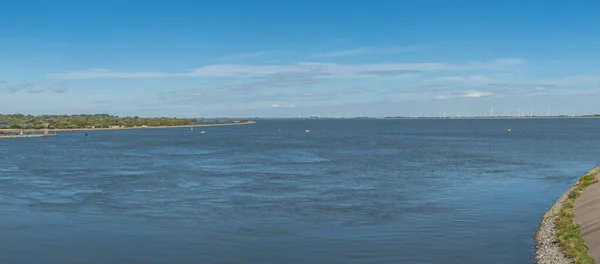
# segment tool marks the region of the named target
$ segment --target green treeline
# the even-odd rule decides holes
[[[0,115],[0,128],[25,129],[41,129],[47,123],[51,129],[66,129],[89,128],[108,128],[117,126],[122,127],[153,126],[181,126],[195,124],[201,120],[187,118],[174,118],[160,117],[156,118],[128,117],[119,117],[106,114],[58,115],[42,115],[38,116],[17,114],[5,115]]]

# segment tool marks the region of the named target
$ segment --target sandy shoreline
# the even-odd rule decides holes
[[[189,125],[179,126],[149,126],[129,127],[107,128],[86,128],[64,129],[49,129],[48,132],[61,132],[82,131],[96,131],[119,130],[125,130],[148,129],[156,129],[179,128],[202,127],[214,127],[225,126],[248,125],[257,123],[252,121],[247,121],[249,122],[231,123],[204,124]],[[40,132],[44,130],[40,129],[30,130],[12,129],[0,129],[0,131],[11,132],[21,132],[19,131],[28,132]]]
[[[576,188],[579,184],[579,179],[577,179],[557,200],[543,216],[541,223],[535,235],[536,245],[536,259],[538,264],[564,264],[573,263],[573,261],[565,256],[562,252],[557,241],[557,232],[555,224],[555,215],[560,209],[568,197],[572,190]],[[591,173],[596,173],[600,170],[600,166],[598,166],[583,175]]]
[[[49,135],[41,134],[30,134],[26,135],[0,135],[0,139],[5,138],[26,138],[43,137],[49,137],[58,136],[55,134],[47,134]]]

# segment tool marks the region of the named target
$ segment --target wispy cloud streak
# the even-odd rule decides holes
[[[485,91],[469,91],[462,96],[462,97],[469,98],[475,98],[488,97],[493,95],[493,93]]]
[[[66,87],[62,86],[63,85],[58,85],[47,87],[34,85],[30,83],[25,83],[27,84],[9,86],[5,89],[13,93],[18,92],[23,90],[28,92],[31,93],[42,93],[48,90],[52,91],[56,93],[63,93],[67,90]]]
[[[31,86],[28,88],[28,92],[31,93],[41,93],[45,91],[45,88],[40,86]]]
[[[54,85],[56,86],[52,86],[48,87],[48,89],[56,93],[63,93],[67,91],[67,88],[65,86],[61,85]]]
[[[29,89],[33,87],[33,85],[29,83],[24,83],[26,84],[16,85],[8,86],[6,89],[11,92],[17,92],[23,90]]]
[[[248,52],[229,55],[222,58],[222,60],[226,60],[230,61],[235,60],[243,60],[261,57],[281,52],[283,52],[283,50],[270,50],[268,51]]]
[[[332,77],[366,77],[369,75],[381,75],[381,73],[409,73],[443,71],[478,70],[494,70],[523,65],[525,61],[521,59],[501,59],[483,63],[473,63],[461,65],[434,62],[418,63],[399,63],[377,64],[347,64],[312,62],[306,62],[294,64],[264,65],[232,64],[221,64],[205,66],[194,70],[190,72],[178,73],[150,72],[120,72],[103,69],[92,69],[88,70],[63,73],[47,74],[50,77],[58,79],[121,79],[183,77],[216,77],[239,76],[260,76],[284,73],[293,73],[304,74],[317,73],[326,74]]]
[[[405,46],[403,47],[396,47],[378,48],[368,47],[352,49],[341,50],[318,53],[314,54],[313,57],[322,58],[326,58],[347,56],[351,56],[371,54],[388,54],[410,52],[417,51],[422,49],[422,46]]]

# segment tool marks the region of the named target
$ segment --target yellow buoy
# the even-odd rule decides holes
[[[308,133],[311,131],[308,129],[306,129],[305,132]]]
[[[511,129],[509,128],[508,127],[507,132],[511,132]]]
[[[205,131],[202,131],[199,133],[204,134],[205,134]]]

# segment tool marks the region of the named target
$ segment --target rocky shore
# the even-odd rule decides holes
[[[575,183],[560,197],[544,215],[539,228],[535,235],[536,245],[536,259],[538,264],[566,264],[573,263],[573,261],[567,258],[562,252],[556,239],[557,231],[555,227],[555,215],[561,208],[571,190],[575,188],[577,183]]]

